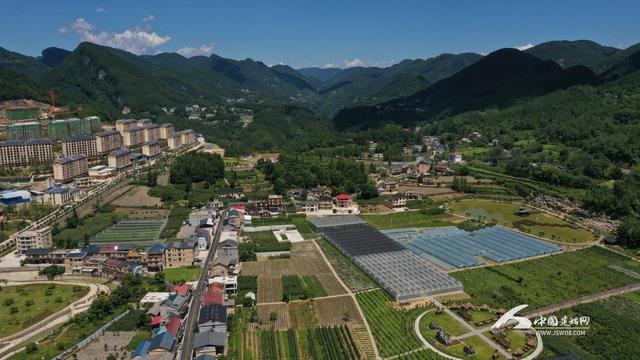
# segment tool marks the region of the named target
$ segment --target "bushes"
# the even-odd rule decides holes
[[[189,184],[193,182],[197,182],[206,181],[210,183],[214,183],[219,179],[224,178],[224,162],[220,156],[216,154],[211,154],[199,152],[190,152],[179,157],[170,167],[170,182],[173,184]]]

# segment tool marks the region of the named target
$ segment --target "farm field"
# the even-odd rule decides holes
[[[509,308],[522,304],[529,304],[529,310],[558,303],[578,297],[634,283],[638,280],[609,268],[612,263],[637,271],[640,266],[623,256],[600,247],[590,247],[588,248],[516,263],[455,272],[450,273],[463,283],[465,292],[471,295],[470,301],[476,305],[487,304],[494,308]]]
[[[410,311],[395,308],[390,299],[382,290],[375,290],[356,294],[357,300],[367,319],[378,347],[379,352],[382,357],[388,357],[402,354],[406,352],[421,348],[422,344],[416,337],[413,329],[415,318],[426,309],[422,308],[417,308]]]
[[[281,281],[281,277],[291,275],[300,278],[302,288],[311,291],[307,296],[317,297],[321,296],[346,294],[345,290],[334,276],[312,241],[307,241],[293,244],[289,259],[273,259],[261,261],[248,261],[243,263],[241,274],[245,276],[258,276],[258,293],[257,299],[258,303],[282,301],[282,284],[275,284]],[[295,297],[290,300],[302,297]]]
[[[337,360],[352,360],[361,359],[361,355],[360,350],[354,340],[350,329],[346,326],[340,327],[326,327],[316,328],[298,331],[290,330],[286,331],[264,330],[258,332],[259,351],[256,354],[255,347],[251,358],[257,358],[267,360],[275,359],[280,360],[314,359]]]
[[[458,215],[475,218],[483,221],[494,222],[501,226],[516,228],[528,233],[553,240],[571,243],[581,243],[594,241],[595,239],[591,231],[571,224],[566,221],[532,209],[530,215],[522,217],[515,214],[516,210],[525,205],[487,200],[468,199],[455,202],[448,205],[447,209],[453,213]]]
[[[126,218],[126,215],[116,211],[103,212],[99,211],[95,213],[95,215],[86,217],[81,219],[81,225],[75,228],[66,227],[58,233],[54,235],[54,240],[56,244],[82,244],[85,239],[90,237],[111,226],[121,220]]]
[[[166,223],[166,220],[121,220],[116,224],[93,236],[90,241],[92,244],[117,243],[150,244],[158,240],[161,232]]]
[[[318,324],[321,326],[335,326],[347,324],[348,325],[363,325],[364,323],[351,296],[345,294],[345,296],[319,299],[314,300],[317,311]]]
[[[382,215],[363,215],[362,218],[367,221],[370,225],[377,229],[401,228],[406,227],[415,227],[419,228],[426,227],[431,227],[454,226],[456,222],[461,222],[461,219],[448,215],[425,215],[417,211],[407,211],[409,212],[393,213]]]
[[[376,283],[363,271],[359,268],[349,259],[344,255],[329,242],[323,238],[316,241],[327,258],[329,262],[336,271],[345,284],[353,291],[360,291],[370,289],[377,287]]]
[[[87,294],[88,288],[84,286],[80,286],[56,284],[28,284],[17,286],[3,286],[0,292],[0,325],[0,337],[4,337],[10,335],[28,327],[49,316],[63,309],[71,303],[81,298]]]
[[[259,304],[255,306],[259,321],[250,324],[250,328],[254,330],[275,328],[277,330],[285,330],[290,327],[289,316],[289,312],[287,304],[282,303],[280,304],[267,304],[263,305]],[[275,320],[273,320],[272,314],[275,314]]]
[[[258,276],[257,283],[258,289],[257,296],[257,300],[258,304],[263,303],[267,303],[278,302],[282,301],[282,282],[280,276]]]
[[[133,186],[132,188],[116,199],[111,202],[112,205],[126,207],[157,207],[162,206],[162,200],[158,197],[148,195],[150,188],[146,186]]]
[[[623,296],[609,298],[593,303],[579,305],[570,309],[554,314],[559,317],[564,316],[589,316],[591,320],[587,332],[582,336],[544,336],[543,341],[546,350],[551,353],[562,353],[573,352],[585,360],[598,359],[604,359],[608,360],[637,358],[638,338],[640,338],[640,293],[630,293]]]
[[[199,277],[202,271],[202,268],[198,266],[190,266],[192,267],[172,268],[168,268],[163,271],[164,272],[165,280],[172,283],[177,283],[194,281],[198,280]]]

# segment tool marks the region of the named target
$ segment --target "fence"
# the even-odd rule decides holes
[[[98,330],[80,342],[64,352],[53,358],[53,360],[61,360],[83,348],[86,346],[98,337],[102,335],[109,327],[122,318],[130,313],[130,310],[126,310],[125,312],[119,315],[115,318],[106,324]]]

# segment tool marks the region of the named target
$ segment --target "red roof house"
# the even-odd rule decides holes
[[[191,290],[191,286],[192,285],[184,283],[186,284],[175,285],[173,290],[179,295],[185,297],[183,296],[187,296]]]
[[[177,316],[173,316],[168,322],[166,326],[166,331],[171,334],[175,334],[177,333],[179,329],[181,324],[181,318]]]
[[[159,315],[154,317],[151,320],[151,325],[152,327],[159,326],[162,322],[163,319],[162,316]]]
[[[204,296],[203,301],[203,305],[215,304],[219,304],[222,305],[224,301],[224,297],[222,292],[216,291],[207,291]]]

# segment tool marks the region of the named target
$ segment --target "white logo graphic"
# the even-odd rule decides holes
[[[499,329],[511,321],[516,321],[517,323],[514,329],[529,329],[532,327],[532,323],[528,318],[524,317],[515,316],[519,311],[529,306],[525,304],[524,305],[520,305],[513,308],[508,311],[500,317],[496,323],[492,326],[492,330],[495,329]]]

